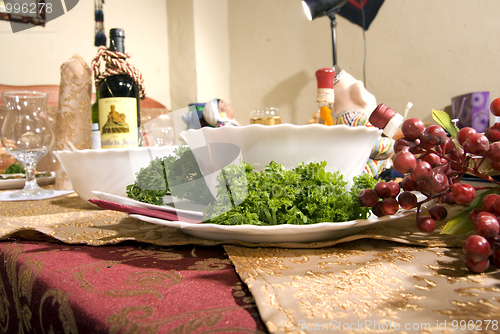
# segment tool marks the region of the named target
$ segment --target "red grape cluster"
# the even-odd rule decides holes
[[[490,261],[500,269],[500,240],[499,236],[500,230],[500,226],[499,222],[500,216],[500,195],[496,194],[488,194],[483,198],[481,208],[476,208],[470,212],[469,217],[473,224],[473,229],[475,234],[468,237],[463,246],[463,250],[466,257],[466,264],[470,271],[478,273],[486,270],[490,266]]]
[[[500,189],[500,183],[483,172],[486,164],[491,170],[500,171],[500,123],[498,122],[491,126],[484,133],[477,133],[473,128],[467,127],[460,129],[455,139],[450,137],[440,125],[431,125],[426,127],[422,121],[416,118],[409,118],[403,122],[401,129],[403,136],[394,143],[393,168],[404,175],[401,185],[402,191],[397,183],[381,181],[374,188],[361,191],[358,197],[361,204],[372,208],[372,212],[378,216],[395,214],[400,207],[406,210],[416,208],[416,224],[421,232],[432,232],[435,228],[436,222],[447,218],[447,208],[441,204],[451,204],[469,205],[475,198],[477,189]],[[499,233],[500,207],[500,195],[493,194],[484,197],[480,213],[477,209],[471,217],[476,235],[471,236],[464,245],[468,268],[474,272],[483,272],[489,265],[491,256],[494,265],[500,265],[500,242]],[[492,187],[475,188],[468,184],[461,183],[462,177],[468,173],[495,183]],[[491,103],[490,110],[495,116],[500,116],[500,97]],[[421,212],[422,205],[433,200],[432,204],[424,216]],[[426,198],[418,203],[415,191],[422,193]]]

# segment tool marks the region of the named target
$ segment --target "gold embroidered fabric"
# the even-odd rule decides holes
[[[0,202],[0,238],[6,239],[15,234],[36,230],[68,244],[83,244],[97,246],[133,240],[161,246],[170,246],[191,244],[208,246],[222,244],[240,276],[248,286],[255,299],[261,317],[271,333],[324,333],[337,331],[343,333],[497,333],[500,317],[500,272],[492,268],[484,274],[471,274],[465,267],[461,247],[467,235],[455,236],[443,236],[437,231],[430,234],[421,234],[416,228],[413,216],[373,225],[359,234],[336,240],[307,243],[269,243],[255,244],[244,242],[206,240],[187,235],[177,229],[140,221],[120,212],[102,210],[82,200],[75,194],[52,199],[24,202]],[[450,217],[461,208],[450,207]]]
[[[91,149],[91,103],[92,71],[88,65],[80,55],[76,54],[61,65],[61,76],[59,96],[59,103],[54,132],[56,135],[55,150],[68,150],[72,149],[71,145],[77,149]],[[56,177],[55,184],[55,189],[72,189],[71,183],[58,160],[55,164]]]
[[[495,333],[500,333],[500,270],[492,270],[479,275],[473,274],[465,268],[462,250],[458,248],[423,247],[397,244],[392,242],[365,239],[331,247],[311,249],[248,248],[225,245],[226,251],[233,262],[239,275],[248,286],[257,303],[261,317],[271,333]]]

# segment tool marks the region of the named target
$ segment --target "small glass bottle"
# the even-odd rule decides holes
[[[385,135],[390,138],[393,138],[401,128],[404,118],[401,114],[397,113],[393,110],[384,104],[379,104],[372,113],[369,118],[369,122],[376,127],[382,130]]]
[[[334,122],[332,114],[334,102],[334,81],[335,73],[334,69],[330,68],[323,68],[318,70],[317,70],[315,74],[317,79],[317,101],[320,109],[319,112],[319,123],[326,125],[334,125]]]
[[[91,112],[92,114],[91,119],[92,117],[91,130],[91,135],[92,149],[100,149],[101,147],[101,137],[99,125],[99,120],[98,99],[98,92],[96,95],[96,100],[92,106]]]

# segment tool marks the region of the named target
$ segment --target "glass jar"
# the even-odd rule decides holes
[[[281,118],[279,114],[278,109],[273,107],[257,110],[253,110],[250,115],[250,123],[253,124],[272,125],[276,125],[281,124]]]

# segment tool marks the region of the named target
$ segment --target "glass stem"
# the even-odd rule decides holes
[[[39,188],[39,187],[36,181],[36,166],[32,164],[28,164],[26,165],[25,166],[25,172],[26,178],[25,189],[34,189]]]

